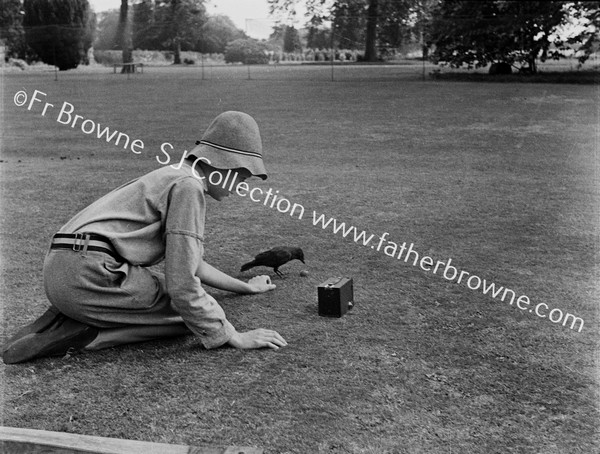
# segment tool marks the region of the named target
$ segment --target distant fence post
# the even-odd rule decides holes
[[[422,80],[425,81],[426,79],[426,69],[425,65],[426,57],[426,47],[424,43],[423,42],[421,47],[422,51]]]
[[[204,61],[204,55],[205,54],[201,53],[201,80],[205,80],[205,76]]]

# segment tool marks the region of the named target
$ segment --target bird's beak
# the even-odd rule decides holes
[[[300,259],[303,264],[305,264],[305,263],[304,259]]]

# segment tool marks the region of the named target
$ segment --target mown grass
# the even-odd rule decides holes
[[[366,68],[331,83],[321,68],[304,68],[298,72],[253,69],[252,80],[244,80],[237,69],[200,81],[198,70],[153,70],[129,79],[104,73],[61,74],[56,83],[50,74],[5,75],[2,162],[2,273],[3,339],[45,309],[40,269],[50,236],[75,212],[120,183],[157,167],[160,145],[169,141],[179,153],[190,148],[215,114],[234,108],[254,115],[261,127],[270,179],[253,184],[275,190],[307,210],[301,220],[243,198],[232,197],[220,204],[209,200],[205,259],[226,272],[245,279],[255,273],[239,274],[239,265],[257,252],[278,244],[296,244],[304,247],[309,277],[299,277],[300,263],[285,265],[289,275],[269,294],[245,297],[214,292],[233,324],[241,330],[263,326],[278,330],[290,344],[279,352],[224,349],[205,351],[193,337],[148,343],[3,368],[3,425],[173,443],[262,446],[269,453],[405,453],[496,452],[537,453],[594,452],[600,447],[598,436],[598,88],[585,85],[466,83],[419,80],[419,72]],[[494,299],[312,225],[312,209],[399,243],[413,243],[417,251],[453,265],[586,320],[580,333]],[[145,148],[138,156],[55,121],[63,101],[74,104],[76,113],[144,140]],[[357,307],[341,320],[317,316],[316,285],[338,274],[354,277]],[[41,90],[56,107],[44,118],[40,108],[15,107],[14,92]]]

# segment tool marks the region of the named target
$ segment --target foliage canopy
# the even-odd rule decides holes
[[[237,39],[228,44],[225,50],[225,62],[230,63],[261,64],[269,63],[269,49],[266,43],[249,38],[250,39]]]
[[[597,16],[600,2],[574,2],[569,4],[562,1],[535,1],[519,2],[503,0],[486,0],[477,2],[461,0],[444,0],[433,11],[428,35],[429,45],[435,47],[431,58],[436,62],[447,63],[454,67],[465,65],[469,68],[485,66],[493,62],[504,62],[518,65],[531,72],[537,72],[537,59],[544,61],[549,58],[557,59],[564,55],[564,44],[557,32],[576,12],[589,18],[596,5],[595,13]],[[591,30],[584,30],[571,39],[571,44],[586,42],[588,50],[592,50],[592,36],[585,37]],[[580,61],[585,61],[590,52],[580,56]]]
[[[25,0],[23,4],[24,12],[23,25],[25,29],[26,43],[38,56],[43,62],[57,66],[61,71],[75,68],[82,62],[86,62],[87,52],[91,46],[95,21],[95,17],[90,10],[88,0]]]
[[[6,54],[6,58],[26,58],[27,52],[27,48],[25,40],[25,31],[23,27],[22,5],[20,0],[0,0],[0,37],[4,42],[7,48]]]

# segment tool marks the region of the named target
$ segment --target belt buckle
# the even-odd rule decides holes
[[[75,241],[72,248],[73,251],[78,252],[82,250],[83,243],[85,235],[86,234],[80,233],[75,233]]]

